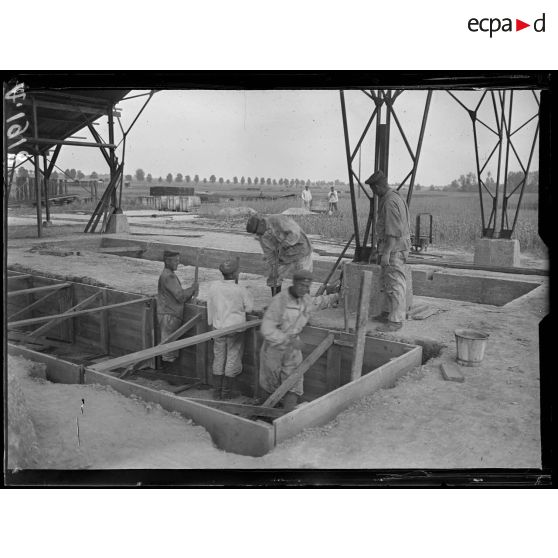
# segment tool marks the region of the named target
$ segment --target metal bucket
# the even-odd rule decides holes
[[[469,329],[460,329],[454,331],[456,340],[457,352],[457,363],[461,365],[470,367],[479,366],[483,359],[488,337],[487,333]]]

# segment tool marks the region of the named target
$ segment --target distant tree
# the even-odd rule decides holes
[[[125,174],[125,181],[130,181],[132,180],[132,176],[131,174],[127,174],[126,176]]]
[[[271,178],[267,178],[266,181],[266,183],[267,185],[271,185]]]
[[[80,170],[78,170],[76,176],[77,179],[80,180],[84,178],[86,178],[85,177],[84,173]]]
[[[149,173],[148,172],[146,179],[146,180],[148,183],[152,183],[153,178],[151,174]]]
[[[247,177],[247,184],[250,185],[252,184],[252,179],[251,177]]]
[[[277,185],[277,180],[275,179],[273,179],[272,183],[274,184],[272,185]]]
[[[260,183],[261,185],[265,184],[265,178],[263,177],[260,178]]]
[[[185,177],[185,181],[186,183],[190,183],[191,182],[191,178],[190,175],[186,175]]]
[[[203,179],[203,183],[206,184],[207,182],[207,178],[204,177]]]
[[[177,173],[175,180],[177,182],[183,182],[183,175],[181,173]]]
[[[233,178],[233,184],[238,184],[238,179],[235,175]]]
[[[172,183],[173,181],[173,175],[170,173],[168,173],[166,177],[166,181],[169,183]]]
[[[137,181],[142,182],[145,180],[145,173],[143,169],[139,168],[135,171],[135,176]]]
[[[243,186],[245,183],[245,178],[243,175],[240,180],[240,182]]]
[[[422,187],[421,185],[417,183],[416,185],[415,183],[414,190],[418,192],[419,191],[421,191]]]
[[[430,185],[429,189],[430,191],[434,191],[437,189],[433,186],[435,185]]]
[[[295,180],[294,179],[290,179],[290,182],[289,183],[292,188],[295,184]]]
[[[212,183],[215,183],[216,181],[216,177],[213,173],[208,180]]]
[[[223,177],[220,177],[218,181],[219,181],[219,184],[223,184],[224,182],[224,181]]]
[[[51,173],[51,179],[56,180],[59,178],[59,175],[57,171],[55,171]]]
[[[306,181],[306,185],[309,186],[311,185],[311,181],[309,179]],[[337,186],[339,186],[339,182],[337,179],[335,182],[336,187]]]
[[[280,184],[278,185],[283,185],[283,180],[281,177],[278,182]]]
[[[69,172],[70,177],[73,179],[75,179],[77,175],[77,173],[76,169],[71,169]]]
[[[161,176],[158,178],[158,182],[160,183],[164,181],[163,180]]]
[[[295,179],[294,183],[295,187],[298,187],[300,183],[299,179]]]
[[[196,184],[200,182],[199,176],[197,173],[194,177],[194,183],[196,183]]]
[[[254,179],[254,184],[257,185],[258,185],[259,181],[259,179],[260,178],[256,177]]]
[[[22,167],[21,166],[18,170],[18,176],[21,177],[27,177],[29,176],[29,172],[26,168]]]
[[[96,180],[98,178],[98,174],[94,171],[90,173],[90,178],[94,180]]]
[[[227,177],[226,182],[227,185],[231,183],[230,178],[229,180]]]

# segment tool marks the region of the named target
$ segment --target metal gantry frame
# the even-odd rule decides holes
[[[405,90],[399,89],[391,90],[387,89],[367,90],[359,90],[374,103],[374,108],[355,146],[351,149],[348,126],[345,96],[344,90],[340,90],[340,97],[350,191],[355,241],[355,262],[370,262],[376,249],[375,226],[377,214],[377,199],[363,185],[353,166],[357,154],[360,154],[363,142],[375,120],[376,126],[374,164],[374,171],[381,170],[388,178],[391,124],[392,118],[404,142],[412,162],[411,169],[396,189],[400,190],[409,181],[409,187],[407,195],[407,205],[411,204],[412,197],[432,95],[432,89],[427,91],[420,130],[416,148],[412,148],[395,109],[395,102]],[[369,212],[364,233],[361,238],[360,232],[355,191],[355,180],[368,199],[369,203]],[[368,247],[368,239],[371,239]]]
[[[510,239],[515,229],[539,132],[539,110],[532,116],[520,124],[512,131],[512,123],[514,99],[514,91],[499,90],[483,91],[479,101],[473,109],[469,108],[448,89],[448,94],[462,107],[466,110],[471,119],[473,128],[476,167],[482,226],[482,238],[499,238]],[[537,119],[536,127],[533,136],[526,165],[522,160],[512,140],[512,136],[535,119]],[[490,153],[482,165],[480,161],[479,150],[478,127],[479,123],[497,137],[496,142]],[[524,176],[517,185],[508,192],[508,172],[511,148]],[[494,193],[489,190],[483,175],[497,150],[498,151],[496,180],[494,184]],[[478,113],[485,99],[492,104],[496,130],[479,118]],[[517,204],[511,227],[508,213],[509,199],[517,193]],[[490,214],[487,220],[484,204],[484,199],[487,195],[491,202]],[[537,104],[537,108],[540,109],[540,100],[535,91],[531,91]],[[500,209],[500,194],[502,194],[500,223],[498,231],[498,213]]]
[[[30,117],[33,132],[33,136],[22,136],[27,156],[18,162],[14,152],[12,166],[8,171],[8,147],[4,144],[4,179],[8,196],[14,178],[15,170],[29,161],[33,161],[34,166],[37,213],[37,236],[42,237],[42,197],[44,193],[45,214],[46,222],[50,222],[50,209],[48,199],[48,182],[55,168],[66,174],[56,163],[63,145],[99,148],[110,170],[110,181],[83,232],[95,232],[102,216],[103,220],[100,232],[105,232],[111,213],[121,211],[125,149],[126,141],[128,135],[156,91],[154,89],[145,93],[122,98],[115,102],[99,100],[98,104],[91,105],[92,98],[74,94],[70,91],[56,91],[56,95],[60,98],[59,102],[46,101],[40,98],[43,91],[26,91],[18,105],[30,108]],[[76,125],[71,134],[61,139],[41,137],[40,122],[36,109],[41,106],[80,116],[80,120],[71,119],[58,116],[53,120],[64,122],[69,122]],[[126,131],[123,127],[116,106],[118,102],[144,96],[148,97]],[[108,119],[108,141],[104,140],[95,128],[93,123],[104,113]],[[69,139],[75,132],[87,127],[95,140],[94,142]],[[119,143],[115,143],[115,118],[116,116],[123,137]],[[122,145],[120,160],[117,154],[117,148]],[[6,138],[6,122],[4,118],[4,137]],[[49,151],[53,145],[55,149],[49,158]],[[43,179],[43,192],[41,192],[41,175]],[[4,85],[3,92],[5,98],[7,89]],[[6,113],[6,103],[4,98],[4,113]]]

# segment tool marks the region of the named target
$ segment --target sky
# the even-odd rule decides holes
[[[125,174],[133,174],[139,167],[156,177],[179,173],[209,178],[211,174],[226,179],[240,176],[348,181],[339,91],[335,90],[272,90],[250,91],[169,90],[156,93],[130,132],[126,145]],[[433,91],[416,181],[420,184],[442,186],[475,169],[474,148],[471,119],[466,111],[446,91]],[[414,152],[419,133],[427,92],[406,90],[395,102],[396,113]],[[57,166],[82,170],[86,174],[107,172],[106,163],[97,149],[64,146]],[[351,146],[354,146],[374,108],[373,102],[360,91],[346,91],[346,102]],[[401,181],[412,168],[412,160],[393,119],[391,129],[389,175],[390,184]],[[514,92],[513,130],[537,112],[537,105],[531,91]],[[374,169],[374,136],[373,125],[362,146],[361,161],[361,176],[364,180]],[[526,161],[535,129],[535,120],[514,135],[514,144],[522,160]],[[146,98],[146,97],[121,101],[123,127],[128,128]],[[481,126],[479,133],[481,163],[494,147],[496,136]],[[487,95],[478,114],[490,126],[495,128],[492,100]],[[455,93],[467,107],[473,108],[480,98],[480,91]],[[103,138],[107,138],[106,118],[100,119],[97,128]],[[514,156],[510,154],[510,170],[520,170]],[[81,131],[76,136],[91,139],[89,132]],[[536,151],[531,170],[538,170]],[[495,164],[486,167],[495,174]],[[129,96],[144,92],[135,90]],[[354,168],[358,170],[358,156]]]

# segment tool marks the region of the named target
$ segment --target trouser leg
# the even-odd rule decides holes
[[[226,360],[224,370],[225,375],[232,378],[238,376],[242,371],[242,360],[244,352],[244,332],[228,335],[224,337],[226,345]]]
[[[176,331],[182,324],[182,320],[176,317],[169,314],[163,314],[158,317],[159,321],[161,341]],[[172,362],[176,360],[179,354],[179,351],[173,351],[162,355],[162,360],[165,362]]]
[[[213,374],[217,376],[222,376],[225,372],[226,359],[227,355],[226,337],[220,337],[213,340],[213,352],[214,356],[213,363]]]
[[[388,300],[389,307],[388,311],[389,313],[388,320],[392,322],[404,322],[406,318],[406,287],[405,264],[406,259],[404,252],[395,252],[391,254],[389,265],[385,267],[384,271],[385,281],[385,293]]]

